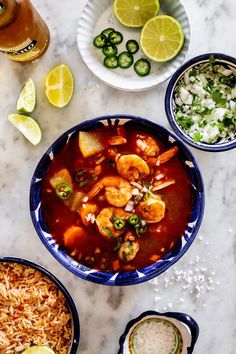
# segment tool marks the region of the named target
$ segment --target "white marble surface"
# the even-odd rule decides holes
[[[169,127],[164,112],[163,100],[166,87],[166,83],[144,93],[130,93],[117,91],[106,86],[93,77],[82,62],[76,48],[76,31],[79,15],[86,1],[82,0],[56,1],[32,0],[49,25],[51,33],[51,45],[45,56],[38,63],[23,65],[15,63],[0,57],[0,106],[1,110],[0,133],[0,256],[16,256],[32,260],[46,267],[61,279],[72,295],[79,311],[81,326],[81,339],[78,354],[116,354],[118,347],[118,340],[128,320],[146,310],[151,309],[181,311],[189,313],[197,320],[200,326],[200,335],[194,354],[236,354],[236,189],[235,185],[236,173],[235,150],[224,153],[209,153],[193,151],[198,160],[204,176],[206,191],[206,208],[205,217],[198,237],[187,253],[176,266],[152,282],[132,287],[112,288],[91,284],[76,277],[64,269],[49,253],[39,240],[30,220],[28,201],[30,180],[37,162],[44,151],[63,131],[83,120],[110,113],[127,113],[141,115]],[[209,51],[221,52],[236,56],[235,37],[236,15],[236,0],[183,0],[188,11],[192,28],[192,37],[188,58]],[[41,125],[43,132],[43,142],[36,148],[30,145],[6,119],[8,114],[14,112],[16,98],[23,83],[29,77],[33,78],[37,86],[38,102],[34,115]],[[75,92],[72,102],[67,108],[59,110],[50,106],[44,95],[44,76],[52,66],[61,62],[69,64],[75,76]]]

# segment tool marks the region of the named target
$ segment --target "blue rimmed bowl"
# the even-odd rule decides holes
[[[119,340],[120,347],[118,353],[119,354],[130,354],[129,347],[129,336],[132,332],[132,330],[136,327],[139,322],[149,319],[153,318],[158,319],[165,319],[173,323],[179,330],[181,334],[183,341],[183,347],[182,354],[192,354],[199,334],[199,327],[196,321],[191,317],[185,313],[173,312],[160,313],[155,311],[146,311],[136,318],[135,318],[128,322],[124,332],[121,336]]]
[[[175,72],[170,81],[167,88],[165,98],[165,109],[168,121],[170,125],[179,138],[191,146],[201,150],[213,152],[219,152],[228,150],[232,149],[236,147],[236,135],[234,139],[213,143],[211,144],[199,142],[197,143],[187,134],[185,132],[177,122],[175,118],[175,114],[174,109],[175,106],[174,101],[174,95],[175,89],[178,84],[184,76],[185,72],[192,68],[199,66],[208,62],[210,57],[215,57],[215,64],[220,64],[224,66],[228,66],[233,67],[236,73],[236,58],[224,54],[218,53],[208,53],[195,57],[188,61]]]
[[[51,273],[47,270],[41,266],[37,264],[27,260],[21,258],[9,257],[4,257],[0,258],[0,263],[15,263],[23,265],[27,267],[32,268],[38,271],[52,281],[61,292],[64,296],[69,310],[71,315],[72,321],[72,334],[71,343],[70,347],[68,351],[68,354],[76,354],[79,345],[80,335],[80,326],[78,313],[75,305],[73,300],[71,296],[67,290],[61,282]]]
[[[190,246],[195,238],[202,221],[204,209],[204,190],[202,178],[196,161],[189,149],[171,132],[156,123],[140,117],[125,115],[114,115],[95,118],[81,123],[67,131],[55,141],[45,153],[41,159],[33,175],[30,188],[30,211],[32,220],[36,231],[41,240],[50,252],[65,268],[81,278],[99,284],[116,286],[117,285],[132,285],[147,281],[159,275],[180,259]],[[147,267],[136,270],[119,273],[111,273],[99,271],[89,268],[80,264],[72,258],[62,249],[58,245],[50,233],[44,220],[41,207],[41,190],[44,177],[52,161],[60,152],[68,142],[82,130],[91,130],[108,125],[117,125],[119,124],[133,126],[150,131],[151,135],[156,135],[168,148],[174,144],[179,147],[179,156],[185,164],[188,175],[192,184],[193,198],[193,207],[189,218],[187,227],[182,238],[177,243],[173,250],[166,255],[166,257],[158,261]]]

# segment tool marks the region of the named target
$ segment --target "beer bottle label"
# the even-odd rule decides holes
[[[35,40],[29,40],[26,42],[21,44],[21,47],[14,48],[11,50],[5,50],[4,48],[0,48],[0,53],[2,53],[6,55],[12,56],[16,56],[20,55],[25,54],[30,51],[34,49],[37,43],[37,41]]]

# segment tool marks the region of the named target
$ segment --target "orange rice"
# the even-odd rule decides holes
[[[71,343],[72,335],[72,322],[71,315],[64,296],[54,283],[46,276],[34,269],[20,264],[3,262],[5,263],[0,263],[0,354],[12,354],[20,353],[27,348],[33,345],[45,345],[51,348],[58,354],[67,354]]]

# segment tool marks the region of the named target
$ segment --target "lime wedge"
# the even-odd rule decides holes
[[[45,92],[48,99],[51,104],[56,107],[61,108],[67,105],[70,101],[72,97],[74,89],[74,82],[72,74],[68,66],[64,65],[65,64],[60,64],[52,69],[47,75],[45,84],[46,88]]]
[[[11,114],[8,116],[8,120],[26,137],[33,145],[38,145],[41,140],[42,135],[41,130],[37,122],[32,118],[31,117],[19,114]]]
[[[114,0],[114,14],[123,25],[130,27],[141,27],[151,18],[157,15],[160,9],[159,0]]]
[[[45,346],[33,346],[29,348],[22,352],[22,354],[55,354],[55,352],[51,349]]]
[[[36,95],[35,86],[33,80],[30,78],[23,87],[17,100],[17,111],[24,113],[32,113],[35,107],[36,103]]]
[[[183,30],[180,24],[177,20],[172,17],[165,15],[160,15],[149,20],[144,26],[141,33],[140,42],[141,47],[146,56],[151,59],[158,62],[165,62],[170,60],[174,58],[180,51],[184,43],[184,35]]]

